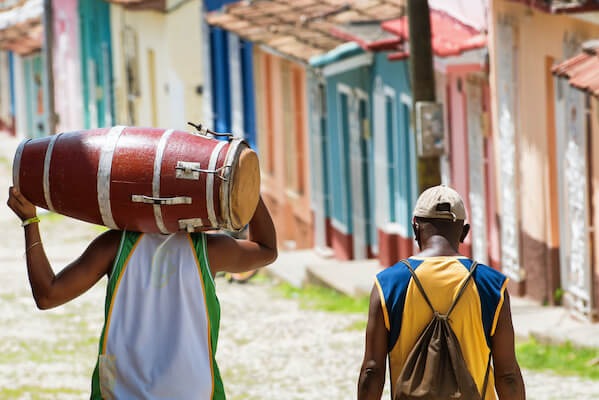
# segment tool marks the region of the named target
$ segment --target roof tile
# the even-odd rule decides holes
[[[570,84],[577,88],[590,93],[599,98],[599,56],[597,53],[598,47],[595,48],[586,49],[581,53],[553,67],[552,72],[559,77],[568,79]]]
[[[334,36],[332,32],[336,24],[364,21],[380,20],[382,15],[391,18],[401,16],[404,8],[397,6],[399,0],[255,0],[253,1],[241,1],[227,5],[223,11],[210,13],[205,17],[208,23],[222,28],[254,42],[264,44],[285,55],[306,61],[312,56],[325,53],[344,43],[345,39]]]

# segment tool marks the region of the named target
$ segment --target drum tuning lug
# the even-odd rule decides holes
[[[131,201],[135,203],[142,203],[158,205],[169,205],[188,204],[192,204],[192,197],[183,196],[167,198],[154,197],[142,195],[131,195]]]

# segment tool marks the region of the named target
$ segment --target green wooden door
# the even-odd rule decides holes
[[[28,136],[32,138],[42,137],[46,135],[46,117],[45,96],[43,82],[44,77],[42,65],[42,57],[40,52],[25,58],[23,64],[25,81],[26,99],[27,128]]]
[[[101,0],[79,0],[79,6],[82,74],[85,121],[86,128],[113,126],[112,66],[111,53],[110,13],[109,4]]]

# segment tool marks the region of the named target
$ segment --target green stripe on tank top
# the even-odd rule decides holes
[[[204,295],[209,318],[210,328],[211,353],[212,357],[212,367],[214,383],[214,390],[212,400],[226,400],[222,379],[215,358],[217,347],[220,319],[220,305],[216,294],[214,280],[209,266],[206,239],[206,234],[202,232],[200,233],[192,233],[190,234],[197,259],[200,265],[203,283],[204,283]]]
[[[105,303],[105,323],[102,331],[99,345],[98,358],[92,377],[92,389],[90,399],[93,400],[102,400],[99,381],[99,357],[102,353],[102,350],[104,346],[105,336],[107,326],[106,325],[108,318],[111,304],[119,277],[132,250],[142,235],[140,232],[131,232],[123,231],[120,246],[108,282]]]

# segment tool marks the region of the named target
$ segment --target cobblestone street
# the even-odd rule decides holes
[[[347,315],[300,309],[297,301],[283,298],[273,287],[273,282],[262,280],[244,285],[230,284],[220,278],[217,283],[222,312],[219,346],[217,355],[229,400],[246,399],[274,400],[289,399],[355,399],[356,381],[363,351],[364,332],[351,327],[365,319],[366,315]],[[0,399],[89,399],[90,377],[95,363],[99,336],[103,320],[105,280],[77,300],[57,309],[43,312],[37,310],[31,296],[26,274],[21,227],[5,205],[8,182],[7,165],[0,165],[0,202],[0,225],[3,233],[0,243],[0,343]],[[62,217],[45,216],[40,224],[48,253],[56,271],[81,252],[90,239],[99,233],[98,228]],[[529,399],[599,399],[599,383],[572,378],[524,371]],[[389,398],[388,390],[383,398]]]

